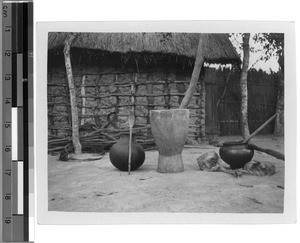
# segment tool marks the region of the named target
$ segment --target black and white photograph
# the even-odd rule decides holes
[[[235,0],[196,1],[126,0],[101,1],[97,0],[74,1],[70,0],[1,0],[1,37],[0,94],[1,98],[0,141],[1,175],[0,186],[2,194],[0,217],[2,221],[0,232],[3,242],[121,242],[140,243],[167,242],[176,243],[202,241],[206,242],[239,243],[267,242],[280,243],[299,238],[299,150],[300,139],[299,119],[299,41],[300,37],[299,12],[295,1],[268,1],[254,0],[243,3]]]
[[[286,210],[285,200],[286,180],[284,91],[286,82],[285,61],[285,32],[263,32],[254,30],[242,32],[140,31],[135,32],[123,31],[48,31],[46,51],[47,103],[47,164],[46,168],[47,184],[45,211],[57,213],[128,213],[166,213],[170,215],[177,213],[196,214],[199,218],[203,214],[219,215],[242,214],[283,215]]]

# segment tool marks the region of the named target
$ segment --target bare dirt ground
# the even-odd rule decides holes
[[[284,162],[266,154],[256,151],[253,159],[261,162],[268,161],[274,163],[277,172],[271,176],[264,176],[244,175],[238,178],[222,172],[210,172],[200,171],[196,159],[202,153],[212,150],[218,152],[219,148],[208,145],[203,145],[198,148],[185,148],[183,152],[185,171],[181,173],[169,174],[164,174],[156,172],[158,151],[147,151],[145,161],[142,167],[129,175],[114,168],[110,162],[108,152],[101,160],[86,162],[64,162],[58,161],[56,156],[48,156],[49,211],[95,212],[186,212],[209,213],[282,213],[284,197]],[[276,138],[269,136],[257,136],[251,141],[259,146],[276,150],[283,153],[284,145],[283,138]],[[237,138],[230,137],[220,137],[219,141],[226,141]]]

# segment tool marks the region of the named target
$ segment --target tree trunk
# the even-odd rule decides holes
[[[279,58],[278,62],[279,62],[280,69],[278,85],[277,100],[276,109],[276,113],[278,114],[276,118],[275,123],[274,135],[277,136],[284,136],[284,59],[283,52],[282,54]]]
[[[205,53],[206,45],[208,37],[208,34],[200,34],[200,37],[197,52],[194,67],[192,74],[191,80],[187,91],[181,103],[180,108],[181,109],[187,109],[188,106],[193,96],[194,92],[196,88],[199,77],[200,72],[204,62]]]
[[[247,80],[249,64],[249,45],[250,33],[247,33],[243,35],[243,64],[241,72],[240,80],[241,96],[241,112],[240,123],[241,131],[243,138],[245,138],[250,135],[249,134],[248,115],[248,97]]]
[[[64,50],[65,64],[68,82],[70,95],[71,110],[72,124],[72,140],[75,151],[75,155],[76,154],[82,153],[82,148],[79,139],[79,125],[78,110],[76,102],[76,95],[75,86],[73,78],[71,62],[70,55],[70,48],[73,41],[77,38],[78,34],[75,34],[71,33],[68,37],[65,42]]]

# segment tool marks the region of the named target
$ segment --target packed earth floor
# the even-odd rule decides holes
[[[158,154],[156,150],[146,152],[146,158],[144,164],[137,170],[130,173],[117,170],[111,163],[107,152],[101,160],[85,162],[79,161],[66,162],[58,161],[58,156],[48,156],[48,205],[49,211],[95,212],[182,212],[205,213],[282,213],[284,208],[284,174],[285,166],[284,161],[275,158],[267,154],[256,151],[253,160],[273,163],[276,167],[276,173],[271,176],[244,175],[238,178],[223,172],[214,172],[200,171],[197,162],[199,155],[205,152],[212,151],[218,152],[220,148],[207,145],[199,145],[198,148],[185,147],[183,153],[185,171],[181,173],[167,174],[156,172]],[[276,150],[283,153],[285,148],[283,138],[268,136],[257,136],[251,141],[259,146]],[[231,141],[233,137],[219,137],[218,141]]]

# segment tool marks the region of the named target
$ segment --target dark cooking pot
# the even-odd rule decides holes
[[[112,164],[118,169],[122,171],[128,171],[129,146],[129,133],[120,133],[120,138],[111,148],[109,153],[109,157]],[[144,163],[145,159],[145,153],[143,147],[139,144],[132,140],[131,147],[131,171],[133,171],[139,168]]]
[[[223,161],[230,165],[231,169],[234,169],[243,168],[246,163],[250,161],[253,157],[254,153],[253,149],[249,148],[248,143],[244,143],[239,141],[237,142],[224,142],[222,146],[219,151],[220,156]]]

